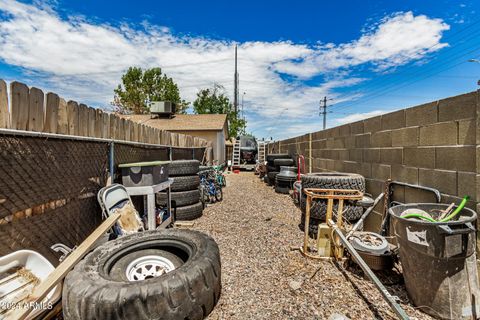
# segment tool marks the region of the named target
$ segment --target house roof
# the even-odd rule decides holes
[[[149,115],[120,115],[121,117],[156,128],[169,131],[202,131],[207,130],[216,131],[220,131],[226,128],[227,116],[226,114],[177,114],[172,118],[153,118]]]

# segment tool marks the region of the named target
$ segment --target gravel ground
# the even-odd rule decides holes
[[[244,171],[240,174],[227,174],[227,186],[224,190],[224,201],[205,208],[203,217],[197,220],[193,228],[208,233],[216,240],[220,248],[222,264],[222,295],[217,306],[207,319],[327,319],[335,314],[340,314],[352,319],[395,319],[395,316],[373,284],[363,278],[361,269],[353,268],[346,271],[332,262],[312,260],[303,257],[300,252],[290,249],[302,245],[303,234],[298,227],[300,213],[289,196],[277,194],[252,173]],[[414,308],[409,303],[403,286],[399,284],[386,285],[389,292],[400,297],[402,306],[413,319],[432,319]],[[380,276],[384,284],[401,281],[401,277],[395,274]]]

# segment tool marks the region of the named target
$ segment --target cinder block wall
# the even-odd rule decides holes
[[[478,92],[471,92],[371,118],[273,143],[269,147],[269,152],[287,152],[293,155],[304,154],[308,172],[336,171],[359,173],[366,177],[367,191],[375,196],[383,190],[385,180],[390,179],[437,188],[442,194],[444,203],[459,202],[464,195],[470,195],[472,199],[467,205],[477,210],[477,203],[480,199],[480,180],[478,175],[480,171],[480,141]],[[420,202],[433,201],[432,197],[428,194],[407,189],[396,188],[395,196],[401,202]]]

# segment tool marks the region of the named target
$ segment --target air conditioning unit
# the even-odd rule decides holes
[[[173,115],[175,112],[175,103],[168,101],[154,101],[149,103],[150,112],[151,114],[160,115]]]

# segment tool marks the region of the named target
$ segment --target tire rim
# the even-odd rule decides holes
[[[150,255],[142,257],[136,259],[129,264],[126,269],[126,276],[129,281],[140,281],[161,276],[175,269],[175,267],[169,259],[165,258],[166,257]]]

